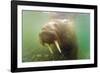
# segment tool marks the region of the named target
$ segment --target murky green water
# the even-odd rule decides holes
[[[39,12],[37,11],[38,12],[34,11],[26,11],[24,10],[22,14],[22,18],[23,16],[22,21],[23,19],[22,24],[23,28],[22,29],[23,33],[22,31],[23,34],[22,35],[22,61],[25,62],[39,61],[43,61],[56,60],[62,59],[62,57],[60,56],[55,55],[51,55],[50,50],[49,52],[48,48],[44,47],[40,44],[39,37],[38,35],[41,30],[42,26],[47,22],[49,21],[49,17],[48,13]],[[75,25],[78,43],[79,49],[78,58],[81,59],[89,59],[90,57],[90,16],[87,12],[86,14],[77,14],[77,17],[76,15],[74,22],[75,20]]]

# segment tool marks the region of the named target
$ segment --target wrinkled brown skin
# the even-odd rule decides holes
[[[68,22],[64,23],[56,19],[54,20],[52,20],[44,25],[39,35],[40,40],[42,45],[43,45],[44,47],[45,43],[52,44],[54,44],[54,40],[57,40],[60,46],[63,56],[68,60],[74,60],[78,58],[77,56],[78,52],[78,47],[76,37],[75,31],[72,25],[67,23]],[[55,50],[55,47],[51,47],[54,48]],[[49,23],[52,22],[54,23]]]

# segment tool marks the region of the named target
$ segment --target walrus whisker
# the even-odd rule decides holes
[[[61,51],[58,41],[55,40],[54,42],[59,52],[61,53]]]
[[[48,48],[51,54],[53,54],[53,52],[49,44],[45,44]]]

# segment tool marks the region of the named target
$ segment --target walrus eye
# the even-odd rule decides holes
[[[45,43],[45,44],[48,48],[51,54],[53,54],[53,52],[49,44]]]
[[[59,52],[61,53],[61,50],[59,44],[57,40],[54,41],[54,42]]]

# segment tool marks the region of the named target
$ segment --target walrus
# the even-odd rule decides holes
[[[78,54],[77,56],[78,52],[78,46],[77,42],[76,33],[74,29],[75,29],[73,25],[73,22],[67,19],[59,19],[55,18],[57,19],[52,19],[43,25],[43,26],[40,33],[39,34],[39,38],[40,40],[42,45],[49,48],[51,54],[53,54],[57,52],[60,52],[58,53],[64,56],[66,60],[73,60],[78,59]],[[54,49],[58,50],[55,52],[52,50]]]

